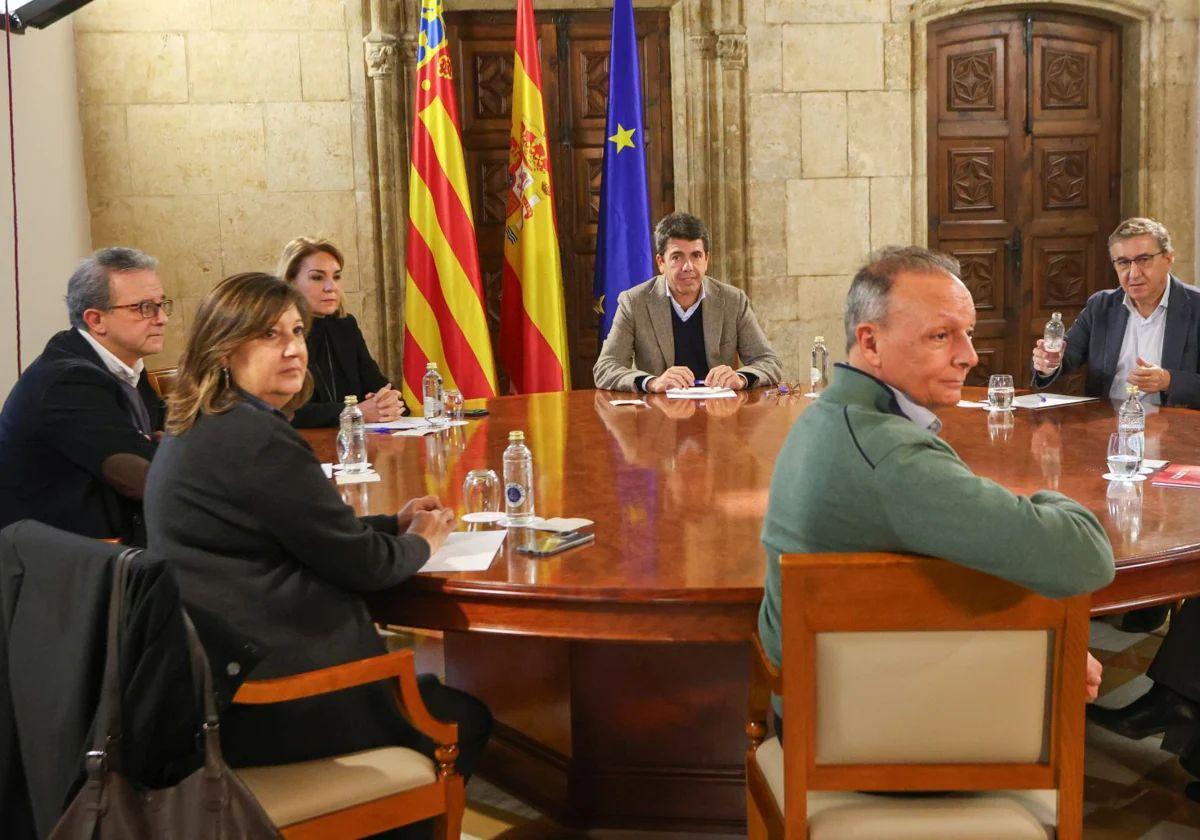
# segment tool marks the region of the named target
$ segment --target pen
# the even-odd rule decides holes
[[[1041,394],[1038,395],[1040,402],[1044,403],[1048,401],[1046,396]]]
[[[700,379],[696,379],[695,381],[694,379],[694,385],[698,387],[701,387],[705,385],[705,381]]]

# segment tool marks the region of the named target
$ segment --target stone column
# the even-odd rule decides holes
[[[686,134],[686,182],[687,209],[707,222],[713,238],[713,258],[709,273],[742,289],[747,285],[745,198],[746,180],[745,123],[747,110],[746,75],[746,40],[741,0],[722,0],[718,3],[684,0],[682,15],[686,47],[685,59],[686,93],[683,104],[685,115],[682,126]]]
[[[368,0],[370,30],[363,40],[369,86],[370,108],[373,117],[372,164],[378,237],[377,246],[381,280],[378,293],[380,341],[386,356],[380,360],[387,373],[397,385],[401,376],[403,349],[405,244],[408,148],[402,121],[405,84],[411,86],[411,66],[415,61],[415,36],[399,37],[394,33],[408,21],[416,21],[415,15],[406,15],[408,3],[391,0]],[[408,72],[397,72],[403,65]]]

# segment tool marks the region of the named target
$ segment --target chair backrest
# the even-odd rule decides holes
[[[1089,602],[1087,595],[1053,601],[1009,582],[944,561],[896,554],[819,554],[782,557],[785,818],[788,836],[803,836],[808,790],[931,791],[1009,789],[1058,789],[1060,826],[1081,823],[1085,681]]]
[[[171,367],[147,371],[147,376],[149,383],[160,398],[165,399],[172,393],[176,384],[178,376],[178,367]]]

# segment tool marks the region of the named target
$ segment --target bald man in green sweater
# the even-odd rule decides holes
[[[778,664],[782,659],[779,555],[790,553],[896,551],[934,556],[1009,580],[1048,597],[1064,597],[1096,590],[1114,579],[1113,550],[1096,516],[1057,491],[1042,490],[1026,498],[974,473],[938,435],[941,425],[934,411],[957,404],[967,372],[979,361],[971,343],[976,310],[970,293],[958,278],[958,261],[922,247],[882,249],[856,275],[848,292],[845,317],[849,365],[837,365],[831,386],[796,421],[776,462],[762,538],[768,556],[765,589],[758,629],[766,652]],[[1100,665],[1089,657],[1089,695],[1094,699],[1100,676]]]

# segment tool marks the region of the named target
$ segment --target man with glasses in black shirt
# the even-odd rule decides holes
[[[116,247],[102,249],[83,261],[68,281],[66,300],[71,328],[53,336],[40,356],[23,373],[0,410],[0,527],[28,518],[86,536],[118,539],[128,544],[145,545],[141,502],[146,476],[163,425],[164,407],[147,380],[143,358],[161,351],[172,306],[157,275],[157,260],[139,251]]]

